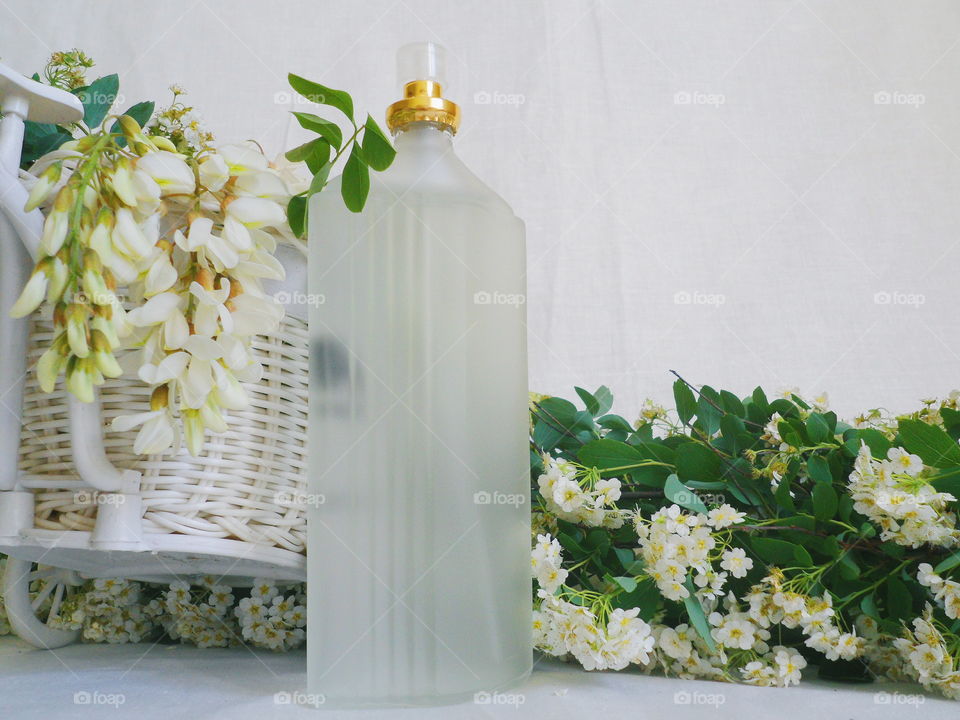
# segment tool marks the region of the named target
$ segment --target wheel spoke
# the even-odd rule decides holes
[[[66,584],[57,584],[55,593],[48,616],[48,624],[50,620],[59,616],[59,611],[66,588]]]
[[[61,586],[52,582],[47,582],[43,588],[32,601],[31,605],[34,611],[36,611],[53,591],[57,587],[61,587]]]

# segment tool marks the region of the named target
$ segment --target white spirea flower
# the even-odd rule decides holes
[[[744,549],[740,548],[734,548],[724,552],[722,557],[721,568],[728,570],[733,577],[738,578],[745,577],[747,573],[753,566],[753,560],[746,556]]]

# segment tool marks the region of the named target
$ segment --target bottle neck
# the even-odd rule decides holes
[[[394,139],[394,143],[398,153],[410,151],[419,153],[428,152],[445,152],[452,149],[452,134],[447,126],[431,122],[412,122],[399,129]]]

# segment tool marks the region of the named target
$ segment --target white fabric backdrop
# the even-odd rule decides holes
[[[378,118],[396,95],[393,52],[402,43],[426,39],[444,43],[451,55],[449,95],[464,107],[458,152],[528,223],[531,387],[543,392],[572,394],[571,385],[610,384],[624,413],[633,414],[646,396],[669,400],[672,367],[691,380],[746,393],[755,385],[830,391],[834,408],[847,416],[873,402],[897,411],[959,385],[960,341],[956,316],[960,179],[960,4],[950,0],[806,0],[645,2],[617,0],[547,2],[492,0],[476,3],[421,0],[242,2],[224,0],[102,1],[1,0],[0,57],[24,73],[40,69],[51,50],[80,46],[96,57],[99,73],[119,72],[127,102],[166,98],[166,86],[179,81],[222,142],[256,137],[272,153],[297,143],[303,133],[289,120],[288,70],[346,89]]]

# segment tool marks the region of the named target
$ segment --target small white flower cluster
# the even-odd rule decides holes
[[[536,544],[531,554],[532,568],[533,575],[536,579],[538,584],[546,593],[553,594],[564,583],[568,575],[568,571],[562,567],[561,547],[558,540],[547,535],[538,535]]]
[[[749,605],[748,615],[759,627],[766,628],[776,625],[791,629],[800,627],[806,637],[805,645],[824,654],[830,660],[850,660],[859,656],[863,649],[863,639],[854,632],[843,632],[833,621],[835,614],[831,597],[827,592],[821,597],[815,597],[791,590],[784,582],[784,576],[779,569],[773,568],[760,584],[754,586],[745,597]]]
[[[231,620],[229,611],[234,601],[231,587],[217,584],[215,578],[207,577],[196,587],[184,581],[177,581],[171,584],[161,598],[155,598],[146,607],[147,614],[153,616],[171,639],[194,643],[199,647],[225,647],[236,644],[236,626]]]
[[[153,636],[157,628],[153,619],[141,603],[141,583],[121,579],[107,578],[92,580],[92,588],[86,592],[77,593],[67,598],[60,607],[57,616],[49,621],[51,627],[74,630],[82,628],[82,639],[91,642],[105,642],[113,644],[140,642]]]
[[[779,426],[779,422],[783,419],[779,413],[774,413],[764,428],[763,440],[769,444],[777,448],[781,451],[785,451],[789,450],[789,445],[783,441],[780,435]]]
[[[570,653],[586,670],[620,670],[631,664],[645,665],[649,663],[655,642],[649,625],[638,617],[639,607],[628,610],[617,608],[605,614],[606,621],[586,607],[568,602],[542,590],[538,593],[541,599],[540,607],[533,612],[534,645],[551,655],[563,656]]]
[[[718,546],[714,532],[741,522],[745,515],[726,503],[704,514],[686,512],[675,504],[658,510],[647,522],[638,512],[635,518],[635,528],[640,541],[640,549],[648,574],[656,583],[663,597],[677,601],[689,597],[690,591],[684,584],[689,571],[694,570],[693,580],[698,588],[696,592],[701,601],[714,600],[724,594],[723,588],[729,574],[737,578],[744,577],[754,564],[740,548],[725,549],[720,556],[722,572],[712,567],[712,551]]]
[[[539,476],[538,481],[540,492],[549,512],[566,521],[593,527],[620,528],[624,523],[625,513],[616,507],[615,502],[621,497],[621,482],[615,478],[597,479],[592,483],[592,487],[585,487],[578,478],[577,467],[571,463],[551,457],[548,453],[544,453],[543,460],[545,472]]]
[[[655,642],[649,625],[638,617],[639,609],[624,610],[619,608],[605,613],[606,623],[587,607],[569,602],[556,595],[568,573],[562,566],[561,545],[549,535],[539,535],[531,554],[533,574],[540,587],[537,592],[539,603],[533,612],[533,633],[535,646],[549,654],[558,656],[573,655],[587,670],[622,669],[632,663],[647,664]]]
[[[750,661],[740,669],[743,680],[748,684],[764,686],[786,687],[799,684],[802,670],[807,664],[803,656],[793,649],[782,646],[775,646],[761,659]]]
[[[855,623],[858,634],[863,638],[863,649],[861,657],[867,664],[869,670],[876,677],[888,679],[895,682],[914,682],[916,678],[913,670],[909,663],[894,646],[895,637],[881,632],[879,624],[875,619],[865,614],[857,617]]]
[[[932,609],[928,606],[925,616],[913,619],[912,629],[906,629],[904,636],[893,641],[893,645],[903,658],[906,673],[928,690],[936,689],[950,699],[960,699],[960,669],[957,665],[957,659],[950,654],[947,643],[932,619]]]
[[[660,625],[655,626],[654,631],[656,655],[658,663],[667,675],[671,675],[683,679],[707,679],[722,680],[726,678],[726,659],[721,653],[713,652],[695,629],[686,624],[681,624],[675,627]]]
[[[929,588],[935,600],[944,610],[949,619],[960,619],[960,583],[954,580],[943,578],[934,572],[932,566],[927,563],[921,563],[918,567],[917,581],[923,586]]]
[[[705,679],[727,681],[739,679],[749,684],[784,687],[799,683],[801,671],[806,665],[804,658],[795,650],[782,646],[769,647],[770,632],[753,621],[749,614],[742,612],[736,600],[729,593],[724,600],[725,613],[715,612],[710,614],[711,636],[716,644],[712,650],[695,630],[685,623],[675,627],[657,626],[655,630],[657,658],[665,673],[683,679]],[[737,661],[732,663],[728,651],[736,653]]]
[[[861,448],[848,481],[848,490],[855,501],[854,509],[869,518],[881,528],[881,539],[917,549],[925,543],[949,548],[960,542],[960,534],[956,526],[956,515],[947,510],[947,504],[956,500],[953,495],[937,491],[921,476],[924,466],[920,458],[896,447],[889,449],[886,460],[876,461],[865,443]]]
[[[251,590],[250,596],[241,600],[235,610],[244,640],[269,649],[279,651],[285,651],[301,646],[305,639],[306,614],[305,599],[302,586],[295,587],[289,595],[284,595],[271,580],[256,580]]]

